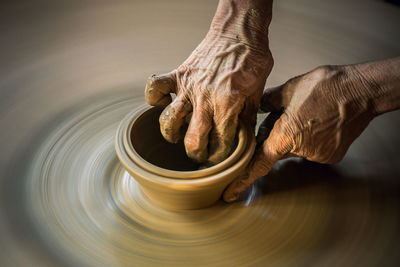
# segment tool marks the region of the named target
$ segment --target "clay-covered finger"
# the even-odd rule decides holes
[[[257,149],[249,166],[247,173],[243,176],[231,183],[225,191],[223,197],[226,202],[232,202],[236,200],[240,194],[245,191],[259,178],[269,173],[273,166],[277,161],[285,156],[289,150],[282,138],[282,128],[280,124],[283,122],[279,119],[276,123],[278,125],[272,129],[271,133],[268,137],[264,142],[262,146]]]
[[[192,107],[191,103],[187,100],[181,97],[177,97],[173,102],[164,109],[159,118],[160,128],[162,134],[166,140],[172,143],[177,143],[181,139],[183,135],[182,131],[182,127],[185,121],[186,116],[192,111]]]
[[[208,141],[209,133],[211,129],[212,125],[212,112],[201,105],[194,108],[188,129],[187,130],[184,141],[186,152],[189,157],[198,162],[204,163],[207,159],[208,153]]]
[[[240,101],[235,102],[231,102],[227,105],[222,104],[216,107],[214,117],[214,123],[213,128],[210,135],[209,142],[209,155],[208,159],[209,163],[213,165],[217,164],[221,162],[228,157],[232,149],[238,128],[239,114],[241,112],[243,105]]]
[[[172,100],[170,93],[176,93],[176,80],[174,76],[174,72],[169,73],[161,75],[153,75],[148,78],[145,89],[145,99],[148,104],[154,106],[161,106],[163,107],[168,105]]]
[[[238,199],[239,195],[247,190],[257,179],[268,174],[272,167],[280,158],[278,154],[268,149],[268,144],[266,144],[265,147],[262,147],[257,150],[252,162],[250,170],[243,176],[236,180],[231,183],[225,191],[223,195],[224,201],[228,202],[232,202]]]

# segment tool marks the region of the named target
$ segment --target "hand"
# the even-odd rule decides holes
[[[145,92],[146,101],[152,106],[166,106],[159,119],[161,132],[165,139],[172,143],[178,142],[184,135],[183,131],[186,119],[192,111],[191,119],[184,138],[184,142],[187,154],[191,158],[199,162],[207,162],[211,164],[217,164],[226,158],[231,149],[237,130],[239,117],[254,128],[256,121],[256,115],[266,79],[272,69],[273,61],[268,45],[268,29],[270,14],[263,16],[250,6],[256,3],[266,9],[270,10],[270,5],[251,1],[247,4],[239,1],[241,10],[251,10],[251,12],[243,12],[230,19],[229,14],[225,14],[231,6],[233,1],[221,1],[210,31],[205,38],[184,63],[175,70],[167,74],[157,76],[153,75],[148,79]],[[176,98],[172,100],[170,93],[176,94]]]
[[[308,73],[294,78],[279,87],[265,90],[260,107],[265,111],[273,111],[262,124],[273,126],[268,137],[255,154],[246,179],[233,182],[224,193],[224,200],[228,202],[235,201],[239,194],[244,191],[258,178],[265,175],[269,172],[276,161],[285,157],[296,156],[320,163],[335,163],[341,160],[352,143],[363,131],[376,114],[375,104],[372,100],[377,88],[358,71],[356,66],[323,66]],[[283,112],[280,117],[275,116],[279,111]]]

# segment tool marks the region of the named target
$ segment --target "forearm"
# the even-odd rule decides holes
[[[211,34],[217,35],[233,39],[250,46],[259,49],[262,47],[268,48],[268,29],[272,16],[272,0],[220,0],[218,6],[216,13],[211,24],[210,30]]]
[[[400,57],[379,61],[354,65],[356,70],[362,77],[368,89],[375,115],[378,115],[395,110],[400,108]]]

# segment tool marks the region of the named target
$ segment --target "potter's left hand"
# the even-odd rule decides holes
[[[296,156],[320,163],[335,163],[341,160],[352,143],[362,132],[373,118],[381,114],[400,108],[400,57],[387,60],[347,66],[323,66],[303,75],[294,78],[279,87],[266,90],[262,98],[261,109],[272,112],[264,122],[264,126],[271,131],[265,140],[254,156],[247,178],[233,182],[224,193],[224,200],[230,202],[236,199],[240,193],[246,190],[258,178],[267,174],[278,160],[290,156]],[[284,111],[280,117],[274,112]]]
[[[209,31],[205,38],[184,63],[175,70],[165,75],[154,75],[149,78],[146,86],[145,95],[146,101],[152,106],[166,106],[159,119],[161,131],[167,141],[174,143],[178,142],[183,136],[182,129],[188,114],[192,113],[191,119],[184,138],[184,143],[188,156],[199,162],[207,162],[211,164],[217,164],[227,157],[233,143],[237,131],[239,116],[245,122],[254,127],[256,120],[256,114],[266,79],[272,69],[273,61],[268,45],[268,28],[271,17],[272,1],[244,0],[227,1],[221,0]],[[176,98],[172,101],[170,93],[176,93]]]

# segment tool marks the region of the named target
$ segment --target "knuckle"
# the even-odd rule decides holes
[[[338,66],[326,65],[322,65],[324,66],[320,66],[311,71],[309,75],[312,80],[322,81],[329,80],[333,78],[335,79],[339,79],[339,78],[343,72],[341,70]]]
[[[203,146],[201,144],[200,136],[196,134],[190,133],[186,133],[185,139],[184,140],[184,144],[187,151],[187,152],[196,153],[202,150]]]
[[[170,124],[173,114],[171,105],[168,105],[163,111],[160,116],[159,118],[159,122],[162,127],[164,127]]]

